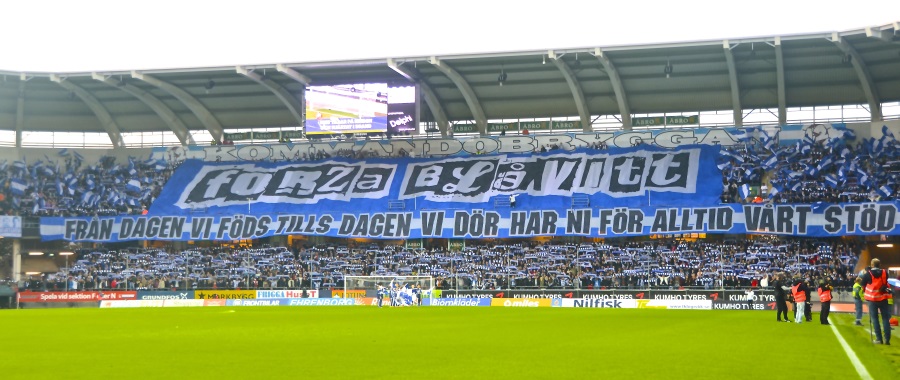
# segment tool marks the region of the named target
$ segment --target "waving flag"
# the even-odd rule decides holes
[[[72,151],[73,156],[75,161],[75,167],[79,167],[84,160],[83,156],[76,151]]]
[[[728,149],[722,149],[721,152],[722,155],[733,159],[740,163],[744,163],[745,161],[741,154],[732,152]]]
[[[140,193],[141,191],[141,182],[135,179],[134,179],[127,181],[126,187],[126,191],[133,193]]]
[[[831,156],[827,156],[820,160],[820,161],[817,167],[818,171],[826,170],[831,166],[834,164],[833,158]]]
[[[887,197],[893,194],[893,189],[887,185],[883,185],[877,189],[878,194],[879,194],[883,197]]]
[[[740,194],[742,199],[746,199],[750,194],[750,188],[749,184],[744,183],[739,189]]]
[[[765,170],[771,170],[775,168],[780,160],[779,154],[775,153],[777,154],[772,154],[769,158],[764,161],[762,165]]]
[[[132,176],[135,176],[137,173],[133,159],[129,157],[129,163],[127,169],[128,174]]]
[[[140,205],[140,201],[136,198],[132,197],[130,197],[126,199],[126,204],[131,207],[137,207]]]
[[[883,125],[882,130],[883,139],[884,138],[888,138],[891,140],[895,140],[894,134],[892,132],[886,125]]]
[[[22,179],[14,178],[10,180],[10,186],[9,184],[10,192],[14,195],[23,196],[28,187],[28,185]]]

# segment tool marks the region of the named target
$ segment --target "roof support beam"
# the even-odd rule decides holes
[[[87,91],[80,87],[55,74],[50,74],[50,80],[58,84],[65,89],[72,92],[78,97],[90,108],[106,131],[114,148],[121,148],[125,146],[121,136],[121,129],[106,108],[101,104],[97,98]]]
[[[25,88],[28,79],[24,73],[20,77],[16,110],[15,125],[15,131],[16,147],[20,148],[22,144],[22,135],[24,127],[24,117],[25,95]]]
[[[727,65],[729,74],[734,123],[736,127],[741,127],[743,124],[743,116],[740,99],[740,91],[736,67],[732,51],[730,50],[736,45],[732,46],[728,40],[723,40],[723,46]]]
[[[871,117],[871,121],[876,122],[883,120],[880,99],[870,73],[865,62],[857,51],[849,42],[842,38],[837,33],[833,33],[831,40],[844,54],[850,57],[850,61],[858,77],[865,95],[869,104]]]
[[[264,87],[273,93],[286,107],[295,119],[301,128],[305,126],[305,107],[303,99],[305,89],[304,85],[299,99],[290,94],[285,88],[272,80],[250,70],[236,65],[236,71]]]
[[[188,108],[199,120],[210,133],[215,141],[222,142],[223,134],[223,128],[219,122],[207,108],[192,95],[177,86],[137,71],[131,71],[131,77],[141,80],[161,89],[176,98]]]
[[[466,80],[454,69],[438,58],[433,56],[428,61],[433,65],[451,80],[461,92],[466,102],[469,107],[479,132],[481,136],[487,136],[487,120],[481,104],[473,90]]]
[[[787,124],[786,107],[786,92],[784,62],[780,36],[775,38],[774,44],[776,59],[776,70],[777,90],[778,112],[779,125],[783,125]]]
[[[92,73],[92,78],[96,80],[104,83],[112,87],[117,88],[133,96],[142,102],[154,111],[169,127],[179,140],[182,145],[194,145],[196,143],[183,121],[177,116],[173,110],[157,98],[148,92],[127,83],[115,80],[107,76],[96,73]]]
[[[867,37],[879,39],[885,42],[893,42],[893,33],[888,33],[888,32],[877,27],[865,27],[865,33]]]
[[[425,101],[435,119],[442,137],[447,137],[449,128],[449,120],[440,101],[428,83],[421,79],[421,75],[414,68],[404,67],[391,58],[388,58],[387,63],[390,68],[411,82],[416,84],[421,91]]]
[[[302,84],[305,86],[307,86],[312,82],[310,78],[287,66],[283,64],[276,64],[276,70],[281,73]]]
[[[627,95],[621,78],[614,64],[605,54],[600,48],[595,48],[594,55],[600,62],[604,68],[609,78],[615,94],[619,109],[620,115],[624,130],[632,130],[632,126],[630,106],[627,99]]]
[[[592,131],[592,127],[590,117],[590,113],[587,107],[583,91],[574,73],[571,69],[561,58],[562,57],[556,55],[554,51],[550,50],[547,54],[554,64],[560,71],[564,77],[572,93],[574,100],[580,119],[583,131],[588,132]]]

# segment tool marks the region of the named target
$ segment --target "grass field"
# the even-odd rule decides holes
[[[158,378],[251,379],[289,378],[382,379],[534,379],[589,378],[600,376],[681,379],[850,379],[859,377],[829,326],[812,323],[775,323],[773,312],[624,309],[421,308],[317,307],[268,308],[264,307],[168,309],[102,309],[0,310],[3,331],[2,379]],[[875,379],[900,379],[900,340],[893,346],[872,346],[866,328],[853,326],[851,315],[833,315],[833,321]]]
[[[316,119],[319,117],[326,119],[333,118],[359,118],[358,114],[349,112],[323,108],[317,109],[307,109],[307,119]]]

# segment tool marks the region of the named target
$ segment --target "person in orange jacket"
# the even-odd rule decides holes
[[[832,299],[832,293],[833,287],[824,280],[822,280],[817,290],[821,305],[820,323],[824,325],[829,325],[828,316],[830,312],[830,303]]]
[[[795,280],[795,285],[791,289],[792,294],[795,304],[795,323],[802,323],[805,317],[806,295],[809,290],[807,286],[803,280],[799,278]]]
[[[881,264],[879,259],[875,258],[871,262],[871,269],[861,276],[862,280],[861,284],[864,289],[864,297],[867,302],[869,308],[870,320],[875,337],[873,343],[878,344],[890,345],[891,332],[890,321],[891,317],[890,300],[892,297],[892,291],[890,286],[887,281],[888,276],[886,271],[881,268]]]

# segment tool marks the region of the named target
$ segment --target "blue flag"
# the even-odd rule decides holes
[[[133,193],[140,193],[141,191],[141,182],[135,179],[132,179],[127,182],[126,187],[126,191]]]
[[[10,179],[10,186],[9,184],[10,192],[14,195],[23,196],[28,187],[24,180],[16,178]]]
[[[746,199],[749,196],[750,192],[750,188],[749,184],[744,183],[739,189],[740,193],[742,199]]]

